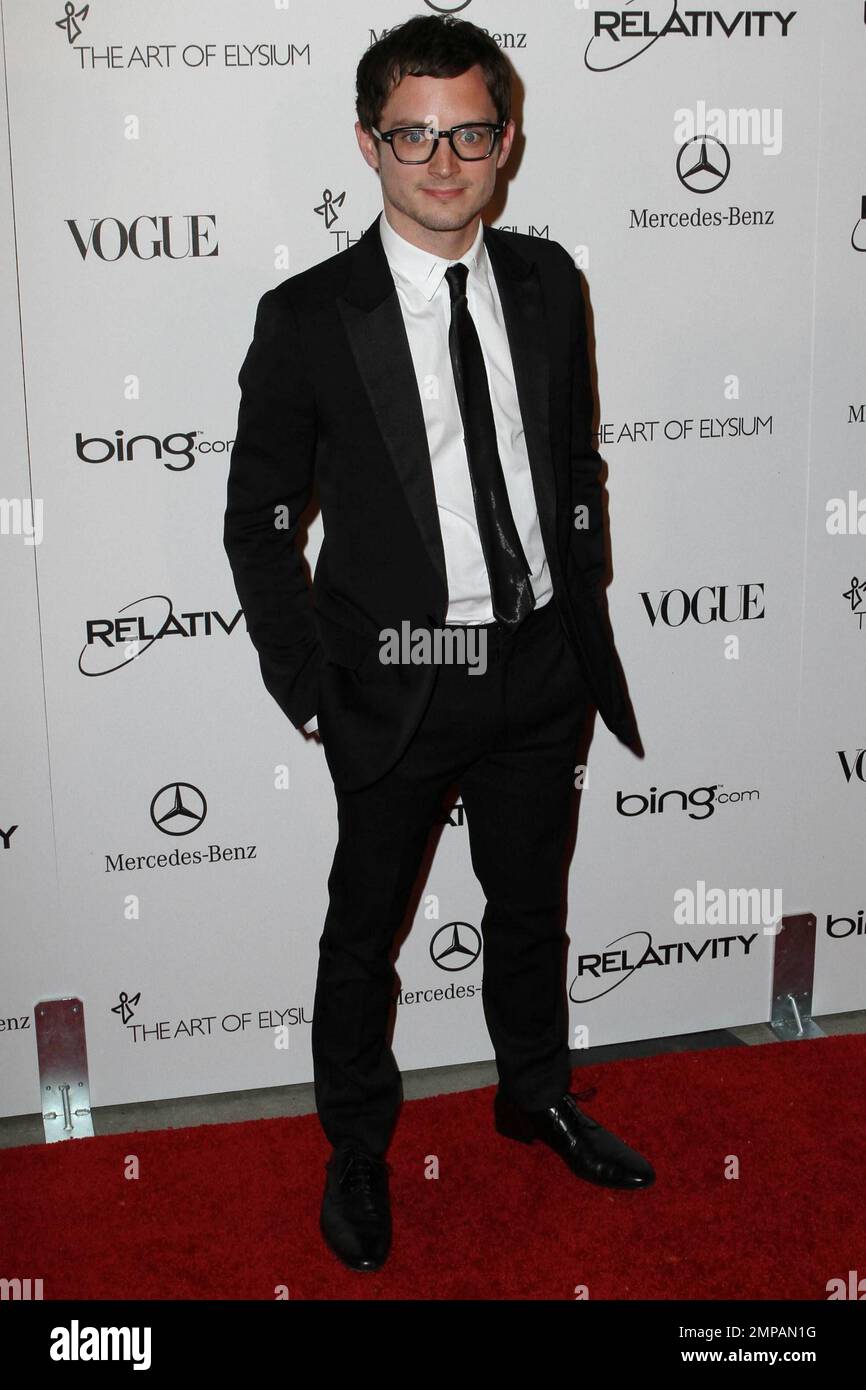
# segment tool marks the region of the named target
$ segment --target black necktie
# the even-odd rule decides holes
[[[451,294],[451,320],[449,330],[449,347],[462,420],[479,535],[489,579],[494,617],[507,627],[515,629],[535,605],[529,569],[512,514],[497,444],[494,419],[483,355],[475,326],[469,312],[466,293],[467,265],[458,262],[447,267],[445,274]]]

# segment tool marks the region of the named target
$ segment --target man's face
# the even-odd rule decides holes
[[[472,222],[488,203],[494,191],[497,170],[506,162],[514,134],[514,121],[509,121],[489,158],[470,162],[458,159],[446,138],[440,140],[433,159],[424,164],[406,164],[399,162],[389,147],[355,124],[356,135],[367,163],[379,171],[385,209],[397,230],[401,230],[401,216],[432,233],[456,231]],[[391,93],[376,128],[384,132],[403,125],[429,126],[437,130],[472,121],[497,121],[497,114],[478,64],[457,77],[445,78],[406,76]]]

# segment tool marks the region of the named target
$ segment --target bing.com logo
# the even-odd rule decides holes
[[[75,436],[76,457],[82,462],[95,465],[108,462],[131,463],[142,460],[162,462],[164,467],[172,471],[187,471],[196,461],[196,455],[208,453],[228,454],[234,441],[197,439],[201,432],[197,430],[179,431],[166,434],[163,438],[149,434],[137,434],[127,438],[122,429],[115,429],[113,438],[96,436],[85,438],[79,430]]]
[[[660,793],[653,785],[646,794],[635,792],[628,794],[618,789],[616,805],[617,813],[625,817],[634,818],[645,814],[662,815],[667,808],[667,803],[671,802],[674,808],[687,813],[691,819],[706,819],[713,815],[717,804],[736,804],[759,799],[760,794],[757,789],[728,792],[723,790],[725,784],[710,784],[687,791],[676,789],[671,789]]]

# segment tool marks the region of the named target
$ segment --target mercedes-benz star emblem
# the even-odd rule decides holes
[[[441,969],[452,972],[464,970],[473,964],[480,956],[482,947],[482,938],[477,929],[470,924],[463,922],[453,922],[441,927],[433,936],[430,943],[430,955],[435,964]]]
[[[677,156],[676,170],[680,182],[693,193],[704,194],[716,191],[727,179],[730,169],[730,155],[726,146],[714,137],[706,135],[693,137],[682,145]],[[692,148],[696,143],[700,146],[698,153]]]
[[[207,813],[207,804],[203,793],[192,784],[176,782],[163,787],[154,795],[150,808],[152,822],[161,832],[169,835],[182,836],[191,833],[201,825]]]

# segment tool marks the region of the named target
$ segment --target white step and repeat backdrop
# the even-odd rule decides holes
[[[2,141],[3,446],[0,610],[4,653],[0,862],[3,915],[0,996],[0,1112],[11,1115],[40,1108],[33,1011],[37,999],[78,994],[84,1002],[95,1105],[308,1081],[316,959],[336,830],[335,801],[321,747],[293,730],[263,687],[221,543],[225,482],[238,405],[237,377],[262,291],[355,242],[382,206],[375,177],[360,158],[353,129],[355,64],[370,41],[414,12],[453,10],[490,31],[515,62],[523,136],[491,222],[562,242],[584,268],[589,289],[613,554],[610,612],[648,756],[638,761],[597,719],[570,878],[568,983],[574,1027],[595,1044],[745,1023],[769,1017],[774,916],[812,910],[818,917],[815,1011],[863,1007],[866,782],[866,468],[866,17],[862,0],[795,0],[776,11],[742,5],[496,0],[409,7],[391,0],[1,0],[9,141]],[[404,1069],[491,1057],[481,1006],[480,895],[458,804],[443,829],[400,960],[395,1052]],[[312,515],[305,554],[314,568],[322,524]]]

